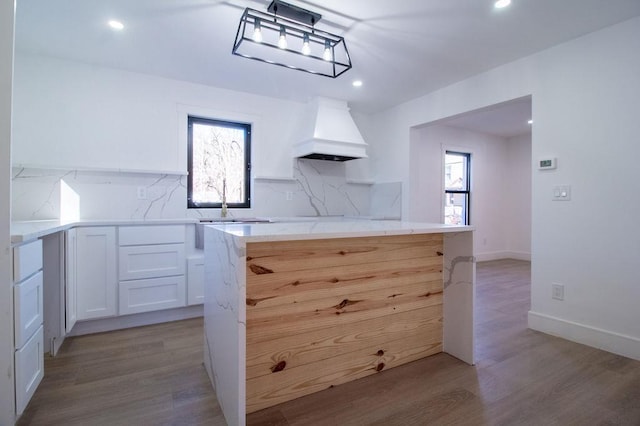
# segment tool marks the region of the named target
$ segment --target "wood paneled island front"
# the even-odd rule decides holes
[[[444,351],[473,365],[473,305],[475,266],[472,249],[472,228],[420,223],[357,220],[353,221],[217,225],[205,229],[205,365],[229,425],[244,425],[246,414]]]

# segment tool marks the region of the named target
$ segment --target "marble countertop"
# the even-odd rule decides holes
[[[339,221],[325,221],[281,222],[250,224],[228,224],[208,225],[207,228],[213,228],[229,235],[247,242],[298,240],[355,237],[416,234],[462,232],[475,230],[472,226],[447,225],[432,223],[374,220],[341,220]]]
[[[80,226],[116,226],[139,225],[156,225],[187,224],[198,223],[200,220],[193,218],[180,218],[178,219],[136,220],[78,220],[74,221],[52,220],[20,221],[13,221],[11,224],[11,244],[17,244],[33,240],[58,232],[63,231]]]

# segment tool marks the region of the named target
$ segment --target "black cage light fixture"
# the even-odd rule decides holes
[[[247,7],[240,20],[232,53],[242,57],[305,72],[335,78],[352,68],[351,60],[343,37],[314,28],[316,23],[321,19],[321,15],[278,0],[274,0],[268,7],[268,12],[261,12]]]

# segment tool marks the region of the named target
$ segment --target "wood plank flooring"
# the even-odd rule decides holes
[[[478,263],[476,324],[478,364],[471,367],[446,354],[440,354],[251,414],[246,420],[249,425],[579,425],[640,425],[640,362],[526,329],[526,314],[529,307],[530,263],[514,260]],[[46,359],[44,380],[17,425],[226,425],[202,365],[202,320],[197,319],[68,339],[55,359]]]

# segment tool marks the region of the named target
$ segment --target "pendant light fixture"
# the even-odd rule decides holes
[[[322,16],[318,14],[278,0],[273,0],[265,13],[247,7],[240,19],[232,53],[239,56],[275,65],[319,75],[335,78],[352,68],[351,60],[343,37],[335,34],[320,30],[315,27]]]

